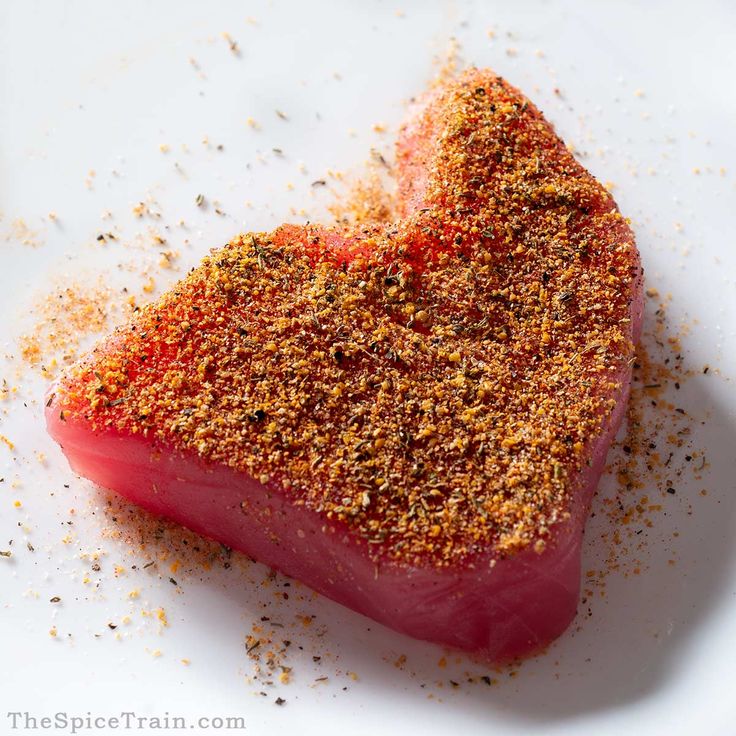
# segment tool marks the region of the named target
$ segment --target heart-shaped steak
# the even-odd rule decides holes
[[[312,226],[283,226],[272,233],[239,235],[88,355],[59,382],[48,410],[48,426],[78,473],[303,580],[325,594],[409,635],[471,650],[492,661],[525,654],[546,644],[568,626],[578,603],[581,531],[608,446],[622,416],[641,316],[641,271],[632,233],[606,190],[575,161],[536,108],[516,90],[490,72],[473,69],[425,94],[401,134],[397,152],[401,220],[391,227],[344,231]]]

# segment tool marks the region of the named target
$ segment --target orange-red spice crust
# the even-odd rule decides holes
[[[640,270],[631,232],[606,190],[575,161],[534,106],[516,90],[489,72],[472,70],[434,92],[399,155],[400,192],[424,205],[391,227],[342,232],[313,227],[284,226],[272,233],[238,235],[82,362],[59,386],[59,408],[71,418],[144,435],[283,487],[294,501],[345,523],[370,544],[373,554],[412,564],[451,565],[493,545],[501,555],[541,541],[567,509],[571,478],[579,468],[587,445],[611,407],[613,380],[632,359],[630,302]],[[426,181],[415,175],[423,166],[429,172]]]

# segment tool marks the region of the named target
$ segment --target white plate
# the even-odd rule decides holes
[[[618,734],[635,723],[640,733],[734,733],[733,677],[736,660],[735,399],[731,383],[736,315],[734,227],[736,156],[733,140],[736,8],[730,3],[651,3],[277,2],[40,3],[15,0],[0,7],[0,307],[4,316],[2,376],[19,391],[1,403],[0,430],[16,447],[0,446],[0,548],[14,554],[0,560],[3,669],[0,720],[8,711],[100,717],[133,711],[144,717],[244,717],[247,733],[504,733]],[[17,339],[39,322],[38,299],[60,283],[96,283],[99,273],[112,286],[141,292],[140,264],[149,263],[158,290],[239,229],[268,229],[283,221],[325,217],[330,187],[312,187],[331,170],[359,172],[372,147],[388,152],[407,99],[425,86],[455,35],[465,62],[494,67],[536,101],[597,176],[615,183],[616,200],[634,222],[650,286],[672,297],[667,313],[670,333],[682,332],[682,354],[697,375],[666,395],[692,415],[691,447],[706,450],[708,464],[698,479],[690,470],[677,479],[676,496],[663,495],[652,477],[642,491],[664,507],[643,530],[640,575],[608,574],[605,599],[596,590],[570,631],[545,655],[510,673],[495,673],[450,654],[446,668],[438,666],[441,650],[394,634],[279,578],[263,587],[264,569],[246,564],[170,572],[171,558],[142,569],[173,537],[143,551],[105,533],[104,496],[70,473],[58,449],[46,438],[41,419],[45,381],[20,362]],[[263,686],[248,681],[253,666],[245,651],[245,637],[262,614],[287,626],[292,683]],[[584,569],[600,567],[603,499],[616,496],[616,480],[608,478],[595,505],[599,512],[588,530]],[[149,225],[180,253],[176,271],[159,269]],[[135,218],[132,207],[151,196],[162,219]],[[467,683],[465,673],[493,675],[499,684]],[[91,570],[93,551],[102,550],[99,573]],[[103,245],[96,236],[116,232],[120,239]],[[137,523],[120,520],[120,528],[135,536]],[[310,627],[298,622],[297,615],[315,615]],[[275,591],[291,591],[289,601],[276,601]],[[236,55],[222,33],[238,43]],[[201,192],[209,207],[195,207]],[[169,627],[156,617],[163,607]]]

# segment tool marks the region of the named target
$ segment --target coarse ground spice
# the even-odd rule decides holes
[[[49,378],[54,377],[60,367],[74,362],[79,356],[80,345],[86,336],[100,333],[111,326],[111,316],[116,310],[111,289],[100,278],[92,285],[76,281],[65,281],[46,294],[31,307],[37,319],[29,332],[19,339],[20,354],[25,363],[40,370]]]
[[[343,522],[369,544],[372,554],[412,564],[451,565],[492,546],[502,555],[544,538],[568,510],[572,482],[588,459],[587,448],[612,408],[633,356],[631,310],[640,270],[631,232],[607,191],[575,161],[534,106],[499,77],[473,69],[431,95],[415,131],[406,131],[399,155],[405,177],[398,183],[407,215],[393,227],[334,231],[308,226],[238,236],[93,353],[60,386],[56,405],[69,419],[145,436],[282,487],[296,503]]]
[[[704,417],[694,417],[672,400],[700,370],[687,367],[680,335],[688,329],[685,325],[676,333],[667,322],[667,300],[659,300],[657,291],[653,289],[646,294],[654,304],[653,318],[647,326],[642,341],[637,350],[624,438],[619,442],[608,470],[616,478],[616,494],[602,499],[599,508],[607,517],[608,523],[602,548],[605,552],[600,566],[594,570],[587,570],[584,582],[584,595],[592,595],[591,586],[604,587],[606,577],[614,571],[627,575],[638,575],[647,568],[648,530],[653,529],[657,515],[671,513],[673,505],[683,504],[685,508],[692,508],[692,498],[676,498],[678,488],[694,486],[701,482],[707,463],[705,449],[692,444],[693,427]],[[663,543],[672,566],[677,562],[672,538]]]
[[[295,665],[311,659],[311,667],[302,667],[298,677],[302,682],[311,677],[312,684],[321,685],[342,674],[333,668],[336,659],[325,646],[326,626],[309,610],[315,594],[298,582],[251,562],[245,555],[169,521],[152,515],[114,494],[100,490],[91,500],[90,513],[99,516],[104,546],[109,552],[120,547],[123,553],[114,563],[108,552],[79,555],[87,571],[83,582],[98,585],[101,564],[114,571],[115,578],[135,584],[128,596],[134,604],[139,597],[139,587],[147,586],[147,578],[158,579],[182,593],[193,581],[207,579],[213,585],[219,578],[256,587],[255,593],[248,596],[253,618],[241,645],[252,667],[246,678],[253,686],[273,688],[290,684],[296,675]],[[168,619],[163,608],[132,610],[133,617],[153,618],[163,628],[168,627]],[[131,624],[129,615],[117,619],[109,628],[116,631],[115,638],[124,638],[124,634],[117,630],[119,624]]]
[[[346,197],[336,197],[335,201],[329,205],[329,211],[335,218],[337,225],[347,227],[377,227],[388,224],[395,218],[395,200],[387,190],[385,181],[376,169],[372,158],[368,164],[366,174],[350,183]]]
[[[655,330],[645,333],[634,375],[627,436],[613,454],[613,472],[619,473],[618,501],[599,500],[594,507],[598,512],[605,511],[608,531],[603,539],[594,541],[607,562],[585,581],[583,604],[588,605],[591,595],[605,592],[605,576],[609,573],[630,574],[646,561],[645,547],[655,543],[659,549],[662,540],[638,533],[647,507],[639,504],[640,495],[647,493],[674,499],[667,489],[677,485],[677,500],[681,497],[681,485],[688,486],[689,479],[705,461],[704,452],[686,448],[670,460],[671,449],[664,430],[674,419],[683,422],[683,416],[661,398],[674,381],[684,382],[690,374],[678,365],[673,371],[664,364],[674,356],[660,355],[657,344],[674,345],[675,338],[664,328],[664,305],[658,310]],[[170,572],[169,566],[179,563],[175,574],[179,584],[192,576],[208,576],[213,566],[228,564],[221,545],[201,538],[180,527],[154,519],[140,509],[113,497],[104,512],[107,523],[104,535],[124,539],[131,553],[120,561],[129,566]],[[342,220],[346,215],[353,222],[379,224],[380,219],[361,218],[361,213],[376,211],[375,202],[363,193],[372,191],[373,182],[367,180],[353,188],[350,201],[338,203],[333,213]],[[486,687],[500,683],[501,673],[483,674],[474,671],[453,673],[454,681],[473,683]],[[48,365],[56,353],[46,340],[39,339],[32,354],[36,365]],[[55,291],[48,302],[47,315],[62,319],[65,311]],[[120,638],[122,629],[129,628],[130,616],[124,615],[108,625],[116,638]],[[294,643],[319,642],[311,637],[311,628],[304,628],[301,637],[296,630],[288,632]],[[89,576],[99,578],[100,566],[97,555],[80,555],[92,566]],[[81,323],[74,339],[82,341],[94,333],[89,324]],[[15,395],[16,387],[3,382],[0,401]],[[259,637],[271,638],[282,631],[266,629],[257,633]],[[281,684],[267,666],[262,672],[273,684]],[[234,567],[243,565],[244,557],[234,552],[231,558]],[[407,655],[399,655],[395,665],[405,670]],[[664,450],[653,458],[651,445],[658,442]],[[283,663],[292,646],[276,659]],[[110,308],[103,295],[99,303],[106,309]],[[318,684],[328,681],[325,675],[317,678]],[[411,670],[411,664],[406,670],[415,679],[418,675]],[[660,384],[662,390],[643,387]],[[261,661],[254,661],[254,667],[263,668]],[[28,551],[33,554],[33,546],[28,542]],[[161,217],[155,210],[149,217]],[[95,579],[95,586],[101,586],[101,579]],[[651,401],[658,402],[653,412]],[[657,514],[650,514],[652,522]]]

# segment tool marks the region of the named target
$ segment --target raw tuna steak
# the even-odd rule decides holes
[[[418,102],[397,143],[401,219],[389,227],[348,230],[286,225],[271,233],[242,234],[212,254],[175,287],[96,347],[55,385],[47,410],[48,428],[78,473],[143,505],[306,582],[316,590],[398,631],[498,661],[538,651],[565,630],[577,610],[582,529],[609,445],[623,415],[642,310],[642,276],[632,232],[607,191],[577,163],[532,103],[491,71],[473,69],[434,88]]]

